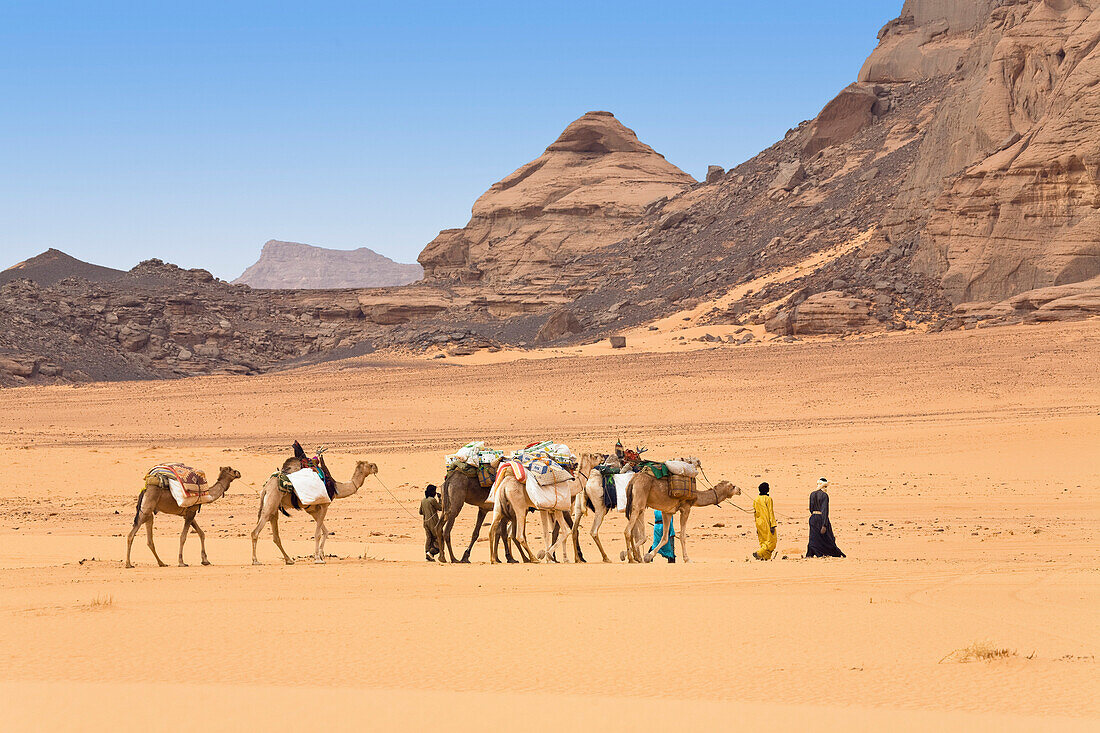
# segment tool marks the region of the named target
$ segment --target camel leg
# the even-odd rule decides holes
[[[665,518],[662,524],[662,533],[661,540],[650,551],[646,553],[642,560],[646,563],[650,563],[657,552],[665,546],[669,541],[672,524],[674,517],[670,514],[664,514]]]
[[[506,518],[499,531],[499,539],[502,540],[507,563],[513,564],[519,562],[515,558],[512,553],[510,536],[514,536],[514,523],[511,519]]]
[[[532,563],[539,563],[540,557],[535,555],[532,551],[528,543],[526,533],[527,518],[526,515],[526,507],[515,511],[518,533],[517,543],[521,550],[526,553]]]
[[[444,524],[442,532],[443,542],[447,553],[441,545],[438,561],[442,563],[448,562],[445,555],[449,555],[451,564],[457,562],[451,543],[451,535],[454,524],[457,518],[457,512],[453,513],[447,510],[444,511]]]
[[[578,532],[575,524],[572,519],[571,512],[566,511],[561,513],[570,535],[574,552],[574,563],[585,563],[586,561],[580,546]],[[582,494],[578,496],[583,496],[583,492]]]
[[[551,549],[551,557],[555,558],[556,563],[556,552],[560,549],[563,554],[562,562],[567,562],[566,542],[572,535],[564,519],[565,515],[564,511],[558,511],[553,513],[553,518],[558,535],[558,538]],[[577,561],[575,556],[575,562]]]
[[[470,563],[469,559],[473,548],[479,536],[482,525],[489,510],[479,508],[477,519],[474,526],[474,529],[470,543],[459,562],[464,563]]]
[[[323,515],[321,519],[320,530],[321,528],[321,538],[320,551],[322,559],[326,557],[325,545],[329,534],[325,522],[324,523],[325,516]]]
[[[599,529],[606,515],[606,511],[601,511],[598,507],[594,512],[594,519],[590,530],[590,534],[600,552],[604,563],[610,563],[611,561],[606,552],[599,538]],[[575,528],[577,525],[577,520],[575,520]]]
[[[131,562],[131,551],[132,543],[140,527],[152,518],[151,514],[146,515],[139,512],[139,515],[129,533],[127,539],[127,547],[125,568],[134,568]]]
[[[185,567],[187,566],[184,560],[184,547],[187,535],[190,529],[193,517],[185,516],[183,526],[180,537],[178,563],[179,567]]]
[[[532,558],[524,548],[519,539],[518,534],[518,526],[513,519],[510,530],[511,532],[511,542],[515,544],[518,552],[523,563],[527,563],[534,562]]]
[[[556,546],[557,540],[557,533],[558,527],[555,521],[553,537],[549,528],[549,512],[541,511],[539,512],[543,530],[543,534],[544,548],[539,557],[550,562],[557,562],[557,558],[551,553],[551,547]]]
[[[579,537],[580,522],[585,513],[585,502],[586,494],[583,490],[575,497],[572,509],[572,522],[571,533],[573,536],[573,540],[575,552],[580,550]]]
[[[275,489],[271,489],[265,486],[261,494],[256,527],[251,531],[252,551],[252,565],[261,565],[257,555],[257,545],[259,537],[264,527],[272,521],[272,517],[277,516],[282,499],[282,494]]]
[[[628,562],[635,563],[641,561],[640,553],[637,548],[633,539],[636,525],[640,522],[644,511],[644,507],[639,510],[636,509],[628,519],[627,525],[624,532],[627,549],[627,554]]]
[[[150,549],[159,566],[162,567],[166,567],[166,563],[163,562],[157,553],[153,539],[153,517],[151,514],[146,522],[147,536],[147,542]]]
[[[283,556],[285,564],[290,565],[294,564],[294,560],[289,556],[282,545],[278,527],[278,514],[276,513],[272,515],[270,520],[272,531],[273,541]]]
[[[201,556],[201,565],[206,566],[212,565],[208,559],[205,547],[205,532],[201,529],[197,523],[197,517],[191,519],[192,528],[200,540]]]
[[[500,562],[497,553],[497,546],[494,538],[498,536],[502,529],[503,513],[503,508],[499,500],[493,508],[492,522],[489,530],[490,548],[490,564],[497,564]],[[479,508],[479,513],[478,526],[481,522],[482,512]],[[465,557],[463,561],[468,561]]]
[[[315,543],[314,564],[324,564],[325,560],[322,554],[322,544],[324,539],[325,533],[323,521],[327,509],[327,505],[321,505],[310,507],[306,510],[314,520],[316,524],[315,533]]]
[[[680,530],[679,537],[682,554],[682,558],[685,563],[690,562],[686,548],[686,528],[687,522],[690,512],[690,507],[687,507],[680,512]]]

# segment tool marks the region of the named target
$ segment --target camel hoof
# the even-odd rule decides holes
[[[651,563],[653,559],[653,556],[647,553],[643,558],[643,562],[646,563]]]
[[[315,564],[325,564],[325,560],[322,558],[315,558],[314,563]]]
[[[620,561],[626,561],[626,557],[627,553],[625,551],[621,551],[620,554]]]
[[[162,568],[167,567],[167,564],[162,562],[161,562],[157,564],[159,565],[158,566]]]
[[[252,565],[257,566],[261,566],[262,564],[261,562],[255,559],[252,561]]]
[[[183,562],[179,562],[178,565],[178,567],[188,567],[188,565],[187,564]]]
[[[288,565],[292,565],[296,562],[292,559],[288,558],[286,559],[285,560],[285,564]]]
[[[463,557],[462,559],[457,562],[460,564],[471,564],[471,560],[467,557]]]
[[[128,563],[123,566],[128,569],[132,569],[135,567],[131,564]]]
[[[209,560],[205,560],[205,559],[200,563],[204,566],[211,566],[212,564]]]
[[[508,558],[506,563],[513,564],[518,564],[521,562],[513,558]]]

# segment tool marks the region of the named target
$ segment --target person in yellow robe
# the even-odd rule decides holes
[[[753,553],[753,557],[759,560],[770,560],[774,553],[777,545],[777,522],[775,516],[772,498],[770,496],[770,485],[765,481],[759,485],[759,495],[753,502],[755,521],[760,546],[759,550]]]

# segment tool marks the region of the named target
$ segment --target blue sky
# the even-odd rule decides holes
[[[0,268],[53,247],[90,261],[125,269],[153,256],[232,279],[255,260],[264,240],[275,238],[338,248],[370,247],[400,261],[411,261],[440,229],[465,225],[472,203],[490,184],[541,153],[569,122],[590,109],[609,109],[644,141],[698,179],[711,163],[730,167],[764,149],[855,79],[880,27],[900,12],[901,0],[749,2],[398,2],[104,1],[0,0]]]

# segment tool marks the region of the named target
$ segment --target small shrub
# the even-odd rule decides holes
[[[940,660],[940,663],[948,662],[963,663],[978,661],[990,661],[998,659],[1004,659],[1017,655],[1014,650],[998,647],[987,641],[973,643],[966,647],[955,650]]]

